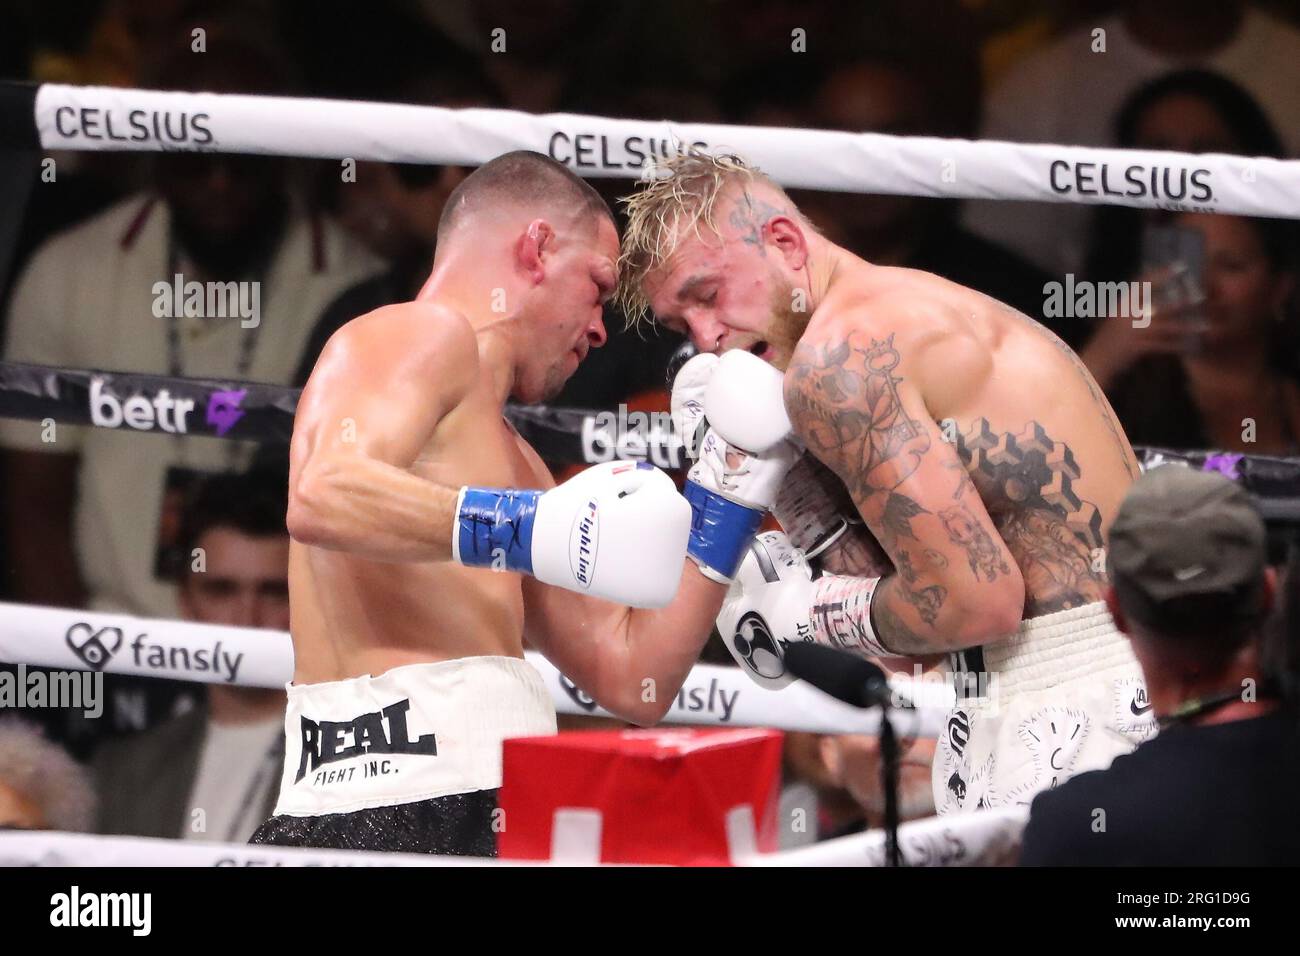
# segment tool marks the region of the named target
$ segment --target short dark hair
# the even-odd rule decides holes
[[[474,171],[453,190],[446,203],[439,223],[437,236],[439,244],[455,225],[465,207],[506,203],[570,208],[581,216],[602,217],[614,221],[613,213],[607,203],[593,187],[563,164],[535,151],[516,150],[494,158]]]
[[[288,536],[286,522],[288,487],[287,475],[283,470],[272,468],[259,468],[248,472],[213,475],[200,480],[187,494],[182,518],[180,540],[186,555],[191,554],[205,534],[216,528],[229,528],[251,537]]]

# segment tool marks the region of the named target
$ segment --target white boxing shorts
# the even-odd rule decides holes
[[[1003,641],[949,655],[958,699],[936,747],[932,780],[936,807],[940,813],[1029,804],[1034,795],[1086,770],[1102,769],[1157,731],[1142,671],[1126,638],[1117,631],[1103,601],[1023,621],[1016,635]]]
[[[556,718],[553,702],[538,672],[523,659],[501,656],[475,656],[447,661],[399,666],[379,675],[306,685],[287,684],[286,757],[275,816],[317,816],[411,803],[437,797],[500,788],[502,781],[502,743],[506,738],[555,734]]]

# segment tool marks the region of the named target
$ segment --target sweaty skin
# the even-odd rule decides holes
[[[757,180],[728,188],[715,215],[721,243],[687,240],[644,286],[657,315],[669,326],[691,333],[701,350],[751,349],[784,371],[785,403],[797,436],[812,455],[840,477],[869,535],[851,534],[827,552],[822,566],[842,574],[885,575],[872,606],[873,624],[884,645],[900,655],[923,655],[985,643],[1013,633],[1021,620],[1101,600],[1105,589],[1103,535],[1138,469],[1131,447],[1103,394],[1074,353],[1042,326],[993,299],[929,273],[870,264],[814,232],[778,191]]]
[[[1137,462],[1109,405],[1075,355],[1048,330],[990,298],[927,273],[869,265],[859,260],[841,269],[808,324],[786,372],[786,398],[796,431],[812,453],[843,478],[857,509],[897,570],[875,600],[876,623],[889,648],[904,652],[965,646],[991,631],[1009,633],[1020,620],[1101,600],[1105,589],[1103,534],[1137,471]],[[1013,619],[1003,610],[1020,592],[1024,601]]]
[[[470,315],[443,302],[437,268],[417,301],[385,307],[350,322],[329,341],[299,401],[291,449],[289,586],[296,683],[324,682],[383,672],[393,667],[479,655],[522,656],[526,640],[606,708],[631,722],[652,723],[662,717],[697,657],[726,591],[686,562],[677,599],[658,611],[634,610],[547,586],[519,574],[461,567],[449,559],[458,488],[464,485],[546,489],[554,483],[536,453],[507,423],[502,412],[519,379],[500,317],[490,312],[491,289],[459,298],[483,303],[483,315]],[[601,300],[593,285],[594,319],[581,318],[554,346],[530,343],[530,354],[553,347],[546,391],[564,382],[586,354],[582,322],[599,322]],[[600,256],[611,271],[618,252],[613,225],[602,223]]]

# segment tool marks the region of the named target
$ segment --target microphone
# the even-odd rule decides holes
[[[784,658],[786,668],[790,673],[840,701],[858,708],[881,707],[879,734],[881,753],[881,777],[884,800],[885,860],[887,866],[897,867],[905,864],[898,838],[900,815],[898,796],[900,752],[896,735],[888,716],[892,701],[892,693],[882,669],[864,658],[816,643],[802,642],[786,646]]]
[[[787,645],[784,656],[786,668],[789,672],[827,694],[854,707],[863,708],[878,706],[889,707],[892,703],[892,692],[883,670],[863,657],[815,643],[801,642]]]

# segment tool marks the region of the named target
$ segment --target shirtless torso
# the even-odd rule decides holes
[[[656,232],[658,222],[676,220],[671,176],[643,190],[631,206],[627,260],[642,289],[641,299],[667,327],[690,334],[701,351],[749,350],[783,371],[786,409],[803,446],[842,481],[870,536],[847,537],[821,560],[827,569],[859,577],[886,576],[870,605],[884,647],[906,656],[977,646],[1014,632],[1022,620],[1101,601],[1104,582],[1103,535],[1137,469],[1136,459],[1109,404],[1077,356],[1043,327],[993,299],[929,273],[870,264],[816,232],[774,184],[705,157],[678,159],[679,176],[723,183],[712,211],[716,239],[685,235],[668,244]],[[860,560],[875,545],[889,561]]]
[[[1023,618],[1029,618],[1101,600],[1105,581],[1103,535],[1137,470],[1136,459],[1109,405],[1078,358],[1048,330],[999,302],[931,274],[867,264],[840,250],[841,263],[797,346],[786,374],[787,402],[797,431],[812,453],[843,479],[859,512],[899,573],[879,620],[889,646],[912,651],[963,646],[963,633],[975,630],[982,610],[1023,580]]]
[[[420,370],[441,364],[438,356],[420,352],[445,346],[445,335],[427,335],[429,322],[457,323],[426,303],[409,303],[386,308],[347,325],[329,344],[300,401],[291,459],[295,468],[323,446],[346,442],[393,441],[393,425],[407,416],[425,426],[402,437],[411,447],[410,473],[438,486],[549,487],[549,477],[535,453],[506,422],[490,379],[474,374],[454,403],[435,423],[425,416],[438,405],[444,383]],[[403,664],[478,655],[522,656],[524,609],[519,577],[488,574],[444,560],[402,561],[348,551],[323,549],[295,541],[290,551],[290,586],[297,683],[315,683],[386,670]],[[461,354],[459,360],[477,367],[477,355]]]

